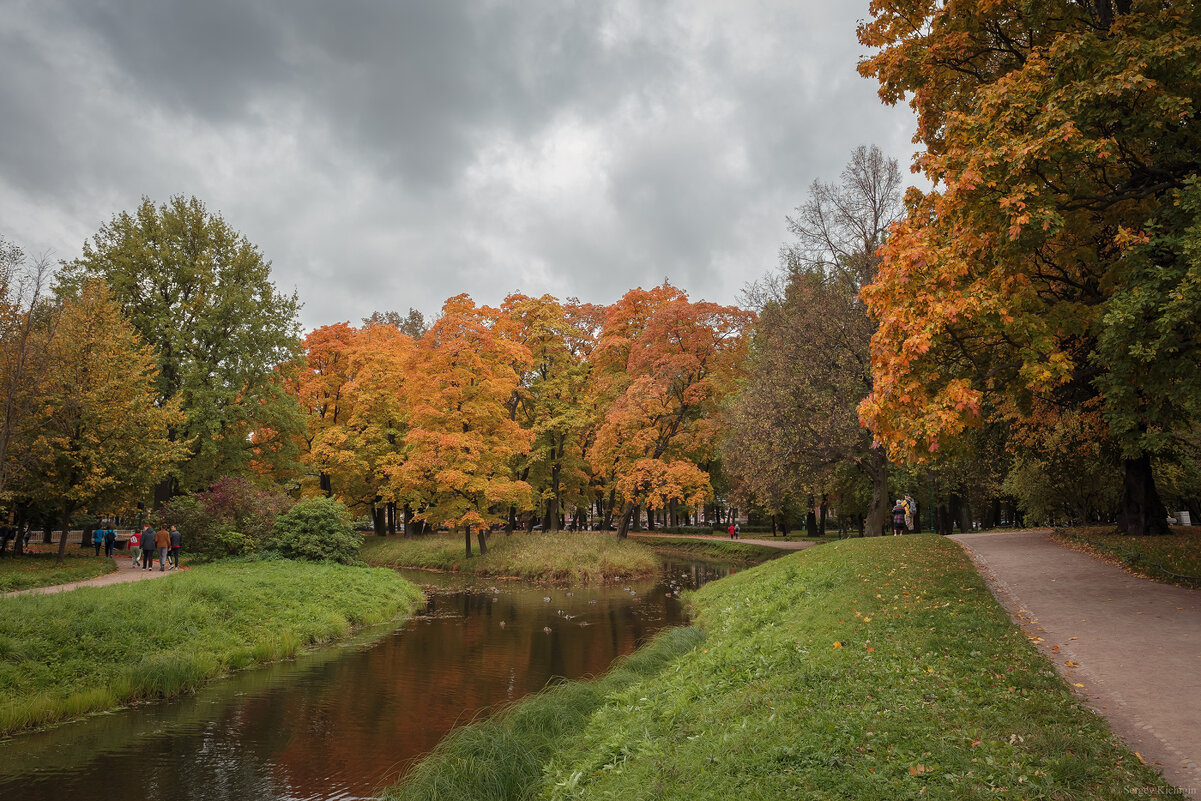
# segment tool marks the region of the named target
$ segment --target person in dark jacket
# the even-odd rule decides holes
[[[905,522],[906,511],[903,502],[898,499],[892,511],[893,525],[893,535],[897,536],[904,535],[906,528],[906,520]]]
[[[104,531],[103,527],[97,526],[92,532],[92,540],[95,550],[95,555],[99,557],[101,547],[104,542]]]
[[[148,570],[152,568],[155,545],[155,532],[148,523],[141,532],[140,543],[142,550],[142,570]]]
[[[175,525],[172,525],[169,534],[170,541],[169,558],[172,570],[179,568],[179,557],[182,541],[182,534]]]
[[[109,557],[113,556],[116,537],[116,533],[110,524],[105,531],[105,537],[104,541],[105,545],[105,555]]]

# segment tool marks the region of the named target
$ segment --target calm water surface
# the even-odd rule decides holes
[[[676,594],[727,574],[729,569],[701,562],[670,562],[660,579],[615,587],[575,589],[549,588],[514,582],[463,581],[428,573],[405,574],[417,583],[442,585],[430,589],[428,604],[399,629],[366,631],[357,640],[263,669],[244,671],[181,700],[143,705],[0,743],[0,800],[42,801],[163,801],[240,799],[360,799],[395,779],[454,727],[497,705],[538,690],[556,677],[575,678],[603,673],[615,657],[631,652],[661,628],[686,622]]]

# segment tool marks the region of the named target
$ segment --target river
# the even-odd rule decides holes
[[[138,705],[0,743],[0,801],[165,801],[322,800],[371,798],[376,789],[393,781],[456,726],[543,687],[550,681],[600,675],[616,657],[629,653],[663,627],[687,623],[677,594],[727,574],[731,569],[703,562],[666,561],[661,577],[625,585],[585,588],[547,587],[512,581],[469,580],[438,574],[401,571],[411,580],[427,586],[428,603],[403,625],[366,630],[347,643],[306,653],[293,660],[238,673],[177,700]]]

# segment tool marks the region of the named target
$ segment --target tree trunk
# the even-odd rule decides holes
[[[397,523],[396,506],[394,502],[389,502],[386,504],[387,520],[387,532],[389,536],[395,536],[397,532]]]
[[[1169,533],[1166,520],[1167,511],[1156,489],[1149,455],[1145,453],[1138,458],[1124,460],[1125,475],[1118,524],[1123,533],[1133,536],[1160,535]]]
[[[888,496],[888,463],[883,448],[876,448],[871,451],[868,472],[872,482],[872,500],[866,524],[866,536],[881,536],[884,532],[886,521],[890,514],[891,506]]]
[[[371,507],[371,512],[373,527],[373,533],[377,536],[386,536],[386,524],[384,510],[381,506],[379,506],[373,501]]]
[[[320,488],[325,494],[327,498],[333,498],[332,483],[331,475],[323,471],[319,472],[319,482]]]
[[[603,527],[604,530],[613,530],[613,511],[615,504],[615,489],[610,491],[608,502],[605,505]],[[624,533],[622,533],[619,539],[624,539]],[[623,509],[623,517],[625,513]],[[626,525],[628,529],[628,522]]]
[[[57,560],[56,564],[61,565],[64,560],[65,550],[70,529],[70,522],[74,509],[73,505],[64,502],[62,509],[62,533],[57,554]]]
[[[828,496],[824,493],[820,499],[818,527],[818,532],[819,536],[824,538],[826,534],[826,523],[828,511]]]
[[[465,544],[466,558],[470,559],[473,555],[472,548],[471,533],[471,529],[470,525],[464,526],[465,538]]]
[[[403,536],[410,539],[413,535],[412,528],[412,522],[413,514],[411,506],[409,503],[405,503],[403,507]]]
[[[486,555],[487,551],[486,539],[485,532],[481,530],[482,531],[477,532],[477,540],[479,547],[481,556]]]
[[[510,506],[509,509],[508,523],[506,526],[505,531],[506,535],[511,535],[517,527],[516,506]]]
[[[646,513],[647,521],[647,531],[655,531],[655,514],[654,510],[648,508]]]
[[[627,501],[623,507],[617,531],[617,540],[624,540],[627,536],[629,529],[631,520],[636,508],[632,502]],[[611,518],[611,505],[609,515]]]
[[[816,538],[818,530],[817,518],[815,512],[815,505],[816,501],[814,495],[808,495],[807,509],[805,523],[807,536],[811,538]]]
[[[177,490],[174,477],[169,477],[155,485],[153,495],[153,505],[155,509],[159,509],[163,505],[176,496]]]

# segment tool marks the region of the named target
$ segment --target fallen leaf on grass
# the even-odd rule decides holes
[[[833,649],[838,649],[842,648],[842,643],[836,640],[833,644]]]

